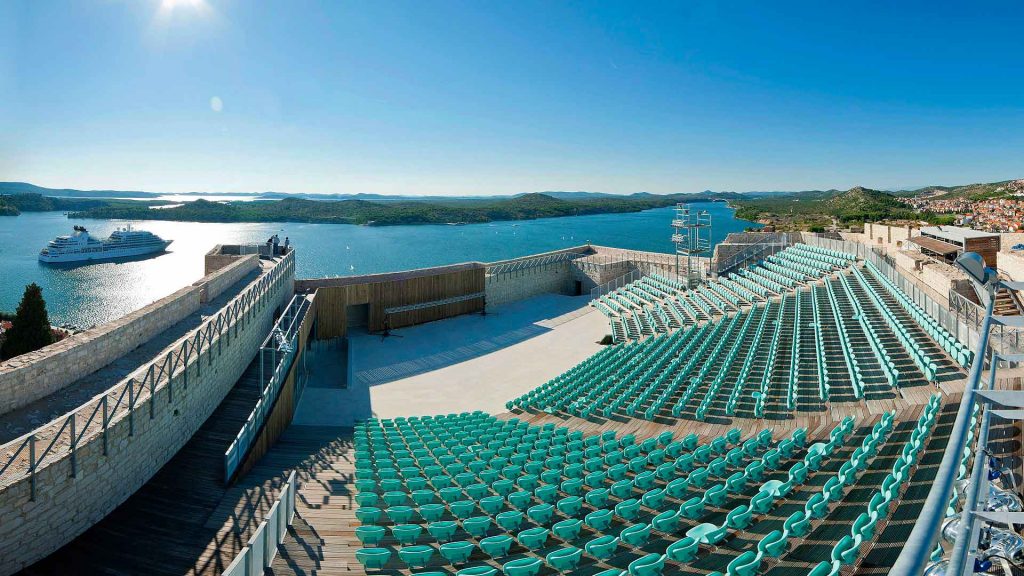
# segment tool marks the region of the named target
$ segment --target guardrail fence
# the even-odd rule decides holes
[[[294,269],[294,253],[289,253],[268,273],[263,275],[211,318],[207,320],[186,340],[160,360],[149,363],[141,378],[132,376],[86,402],[73,411],[1,446],[0,452],[8,455],[0,469],[0,485],[10,484],[27,474],[31,480],[30,499],[35,500],[35,474],[38,469],[65,456],[69,456],[71,478],[77,474],[76,449],[87,438],[102,434],[103,452],[107,453],[107,433],[110,426],[126,417],[129,425],[129,436],[133,435],[136,408],[148,400],[150,420],[154,418],[157,409],[156,392],[166,389],[168,404],[172,401],[176,382],[185,390],[189,384],[189,370],[194,367],[198,375],[202,372],[202,357],[206,355],[208,365],[212,364],[214,350],[220,353],[225,338],[237,337],[239,324],[250,320],[268,304],[262,297],[277,286],[283,277]]]
[[[260,348],[260,382],[266,382],[261,391],[260,399],[224,455],[224,477],[226,482],[231,480],[263,425],[286,379],[297,352],[297,340],[302,321],[310,306],[310,302],[305,295],[294,295],[283,314],[278,320]],[[265,359],[269,357],[274,368],[268,380],[264,374]]]
[[[223,576],[255,576],[264,574],[264,569],[270,567],[277,554],[279,545],[283,543],[294,517],[297,486],[295,470],[289,474],[281,494],[272,506],[263,522],[256,529],[245,546],[223,572]]]

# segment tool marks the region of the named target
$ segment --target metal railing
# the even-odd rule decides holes
[[[591,299],[595,299],[639,279],[645,275],[643,271],[639,269],[635,269],[627,273],[606,283],[591,289]]]
[[[994,298],[991,298],[984,316],[979,341],[954,423],[941,461],[924,504],[911,532],[890,574],[897,576],[917,576],[922,573],[934,549],[952,494],[953,486],[959,471],[970,429],[976,394],[987,355],[989,335],[993,319]],[[961,574],[960,570],[946,573]]]
[[[278,546],[283,543],[294,517],[297,487],[296,474],[294,469],[289,475],[281,494],[270,509],[265,519],[260,524],[236,557],[223,572],[223,576],[262,576],[266,568],[270,567],[278,552]]]
[[[10,485],[26,476],[30,477],[30,499],[34,500],[36,492],[35,474],[41,468],[68,455],[72,479],[77,473],[77,447],[99,435],[102,439],[104,456],[108,451],[108,432],[111,426],[127,418],[129,437],[134,435],[137,408],[148,402],[149,419],[155,418],[158,405],[157,392],[167,390],[167,405],[173,401],[175,382],[184,390],[188,388],[190,370],[194,369],[197,378],[201,375],[204,354],[208,365],[213,364],[214,352],[220,354],[224,345],[230,345],[231,339],[237,337],[240,324],[253,320],[269,303],[266,298],[294,269],[294,255],[290,252],[268,273],[261,276],[160,360],[152,361],[129,377],[88,401],[69,413],[1,446],[0,452],[8,455],[0,469],[0,486]]]
[[[758,242],[748,245],[748,247],[729,257],[723,262],[718,262],[715,267],[716,275],[722,275],[729,272],[738,266],[753,259],[774,254],[784,249],[790,245],[788,235],[784,233],[773,234]]]
[[[555,253],[518,259],[490,264],[486,268],[485,275],[490,276],[509,273],[520,272],[524,270],[577,259],[589,255],[581,252],[563,251]]]
[[[981,320],[984,316],[984,309],[952,290],[948,294],[949,309],[932,297],[934,290],[924,288],[898,271],[891,258],[887,256],[882,249],[855,242],[825,238],[809,234],[803,234],[803,243],[846,252],[873,264],[882,274],[902,290],[905,294],[928,314],[934,318],[948,331],[964,344],[972,347],[980,338]]]
[[[259,351],[260,359],[260,383],[267,382],[262,387],[260,396],[255,406],[236,436],[224,454],[224,478],[226,483],[231,480],[265,422],[267,417],[275,403],[282,386],[286,379],[298,350],[298,335],[304,317],[310,306],[310,302],[305,295],[295,295],[282,315],[264,341]],[[268,381],[264,375],[265,358],[269,354],[271,358],[271,364],[274,368]]]

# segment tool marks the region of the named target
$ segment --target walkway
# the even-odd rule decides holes
[[[163,357],[184,336],[201,325],[204,320],[215,314],[260,275],[262,271],[253,271],[213,300],[202,305],[199,309],[117,360],[47,396],[16,410],[0,415],[0,444],[13,440],[77,408],[130,375],[141,366]]]
[[[254,407],[259,396],[259,360],[257,356],[239,381],[190,441],[140,489],[112,513],[67,545],[22,573],[28,575],[64,575],[72,565],[74,574],[218,574],[232,561],[277,497],[290,466],[265,458],[233,487],[225,487],[223,480],[223,454]]]

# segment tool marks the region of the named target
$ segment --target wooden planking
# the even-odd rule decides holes
[[[453,297],[485,292],[485,267],[479,264],[411,271],[406,273],[347,278],[335,285],[321,285],[316,287],[317,316],[319,321],[318,337],[323,339],[345,336],[347,332],[347,306],[369,304],[368,329],[372,332],[385,330],[385,308],[430,302]],[[408,326],[482,310],[484,305],[483,298],[388,315],[389,328]]]

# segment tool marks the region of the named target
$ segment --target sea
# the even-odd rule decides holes
[[[42,289],[52,324],[87,328],[128,314],[191,283],[203,276],[203,256],[216,244],[262,243],[275,233],[296,248],[298,278],[315,278],[379,273],[471,261],[491,262],[589,243],[638,250],[672,252],[672,206],[633,213],[592,215],[459,225],[364,226],[336,224],[274,223],[212,223],[70,219],[61,212],[24,213],[15,217],[0,217],[0,311],[14,312],[26,285],[35,281]],[[166,253],[136,261],[99,263],[75,266],[43,264],[37,261],[38,251],[56,236],[71,233],[73,225],[82,225],[100,239],[128,223],[173,241]],[[691,207],[708,210],[712,217],[712,241],[715,245],[728,235],[759,224],[734,218],[734,211],[722,202],[693,203]]]

